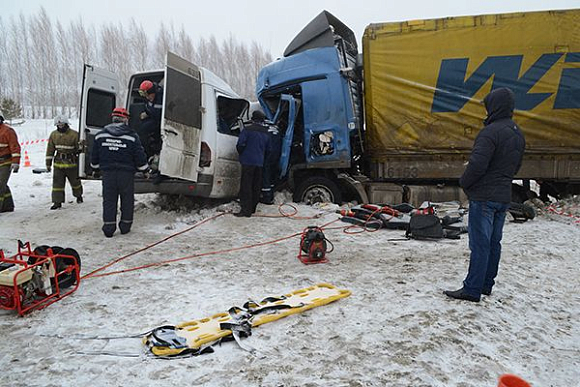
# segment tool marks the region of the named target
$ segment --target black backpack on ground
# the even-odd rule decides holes
[[[444,234],[440,219],[436,215],[430,214],[424,215],[415,215],[411,217],[405,236],[408,238],[419,239],[440,239],[444,237]]]

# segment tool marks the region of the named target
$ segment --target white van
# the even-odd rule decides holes
[[[214,198],[230,198],[238,195],[241,170],[236,149],[236,144],[240,129],[240,121],[248,117],[250,103],[236,94],[224,81],[208,70],[197,66],[168,51],[165,69],[133,74],[130,78],[124,107],[131,113],[129,124],[139,135],[140,114],[144,109],[144,100],[138,93],[140,83],[147,79],[162,85],[164,92],[160,132],[162,141],[158,168],[163,179],[135,177],[135,193],[155,192]],[[94,137],[103,127],[111,122],[111,112],[116,107],[123,106],[120,102],[119,78],[113,73],[86,64],[84,70],[79,129],[81,142],[86,145],[80,156],[79,168],[81,178],[95,179],[90,163],[90,154]]]

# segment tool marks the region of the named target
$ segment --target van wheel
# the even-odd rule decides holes
[[[294,202],[303,202],[306,204],[311,205],[315,203],[322,203],[327,202],[340,204],[342,201],[342,195],[340,190],[336,184],[328,178],[319,176],[314,176],[306,179],[302,182],[298,184],[293,196]]]

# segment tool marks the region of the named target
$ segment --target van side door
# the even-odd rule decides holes
[[[93,174],[90,165],[90,155],[95,135],[105,126],[111,122],[111,114],[114,108],[118,106],[119,94],[119,87],[120,83],[117,75],[107,70],[98,68],[91,65],[85,64],[84,67],[80,110],[79,119],[79,140],[83,145],[81,154],[79,156],[79,176],[85,178]]]
[[[164,84],[165,84],[161,125],[161,135],[163,142],[159,162],[159,170],[162,175],[197,182],[201,142],[202,118],[202,107],[201,72],[197,66],[172,53],[167,52]]]

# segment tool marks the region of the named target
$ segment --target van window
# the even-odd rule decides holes
[[[171,68],[167,68],[167,76],[166,85],[170,85],[170,89],[166,89],[164,117],[169,120],[189,126],[201,129],[201,85],[199,72],[196,74],[197,78],[186,75]]]
[[[248,101],[241,99],[234,99],[223,96],[217,96],[217,122],[218,132],[224,134],[239,137],[239,129],[238,120],[249,107]]]
[[[103,127],[110,123],[111,123],[111,113],[116,106],[116,98],[115,94],[110,93],[94,89],[89,89],[87,97],[86,120],[87,127]]]

